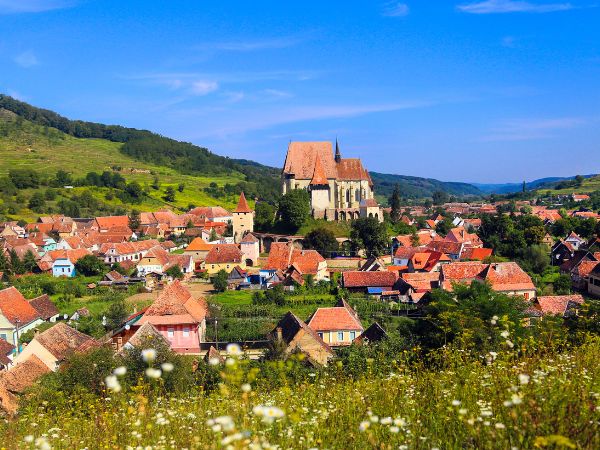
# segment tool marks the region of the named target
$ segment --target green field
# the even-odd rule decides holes
[[[543,195],[566,195],[576,193],[589,193],[600,190],[600,175],[589,178],[584,179],[582,185],[579,187],[571,187],[563,189],[540,189],[538,192]]]
[[[122,154],[119,150],[123,144],[100,139],[79,139],[63,133],[55,129],[32,124],[25,120],[19,120],[18,125],[15,118],[6,112],[0,115],[0,176],[6,176],[10,169],[29,168],[38,171],[43,178],[51,178],[59,169],[71,173],[74,178],[80,178],[92,171],[99,173],[118,167],[120,173],[128,182],[137,181],[147,193],[142,203],[134,207],[140,210],[152,211],[167,207],[186,211],[190,204],[198,206],[221,206],[232,209],[237,203],[236,195],[216,199],[202,190],[212,182],[223,187],[226,183],[235,184],[244,180],[244,174],[233,172],[226,176],[206,177],[186,175],[167,167],[157,166],[134,159]],[[128,210],[133,206],[124,204],[115,196],[107,201],[106,196],[111,189],[91,186],[72,189],[58,189],[56,194],[67,197],[88,190],[99,200],[111,206],[120,206]],[[175,202],[169,203],[163,199],[165,189],[170,185],[176,192]],[[33,219],[40,215],[24,208],[13,218]],[[156,190],[151,187],[154,177],[158,177],[160,188]],[[27,198],[34,192],[30,189],[19,192]],[[186,185],[182,193],[177,190],[180,184]]]

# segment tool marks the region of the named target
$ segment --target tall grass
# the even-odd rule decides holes
[[[436,369],[406,362],[409,352],[399,354],[384,374],[368,368],[357,378],[346,377],[340,361],[327,371],[315,371],[302,378],[293,378],[294,362],[274,362],[259,368],[232,356],[221,370],[223,382],[216,391],[182,397],[157,395],[163,379],[151,380],[144,386],[109,394],[104,398],[92,396],[74,396],[61,405],[41,404],[31,397],[19,417],[0,424],[0,443],[9,448],[112,448],[359,448],[445,449],[464,448],[490,449],[533,448],[600,448],[600,407],[600,341],[596,339],[565,353],[539,353],[517,356],[515,352],[488,355],[480,362],[474,361],[461,351],[441,350]]]

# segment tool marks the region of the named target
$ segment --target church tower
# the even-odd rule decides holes
[[[237,207],[233,212],[233,218],[232,222],[233,230],[234,242],[239,243],[246,232],[252,232],[254,229],[254,211],[250,209],[244,194],[242,191]]]
[[[310,182],[311,205],[313,218],[326,218],[326,210],[329,208],[330,190],[329,182],[327,178],[319,155],[317,153],[314,169],[313,176]]]

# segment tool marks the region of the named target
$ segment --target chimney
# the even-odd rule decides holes
[[[281,342],[283,339],[282,333],[282,329],[281,327],[277,327],[276,330],[276,335],[277,341]]]

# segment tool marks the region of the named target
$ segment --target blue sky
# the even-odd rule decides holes
[[[68,117],[147,129],[205,146],[218,153],[281,167],[289,140],[334,140],[337,135],[344,156],[361,157],[370,170],[436,178],[447,181],[502,182],[600,172],[600,5],[593,0],[509,0],[327,1],[286,2],[282,1],[126,0],[0,0],[0,90],[37,106],[49,108]]]

